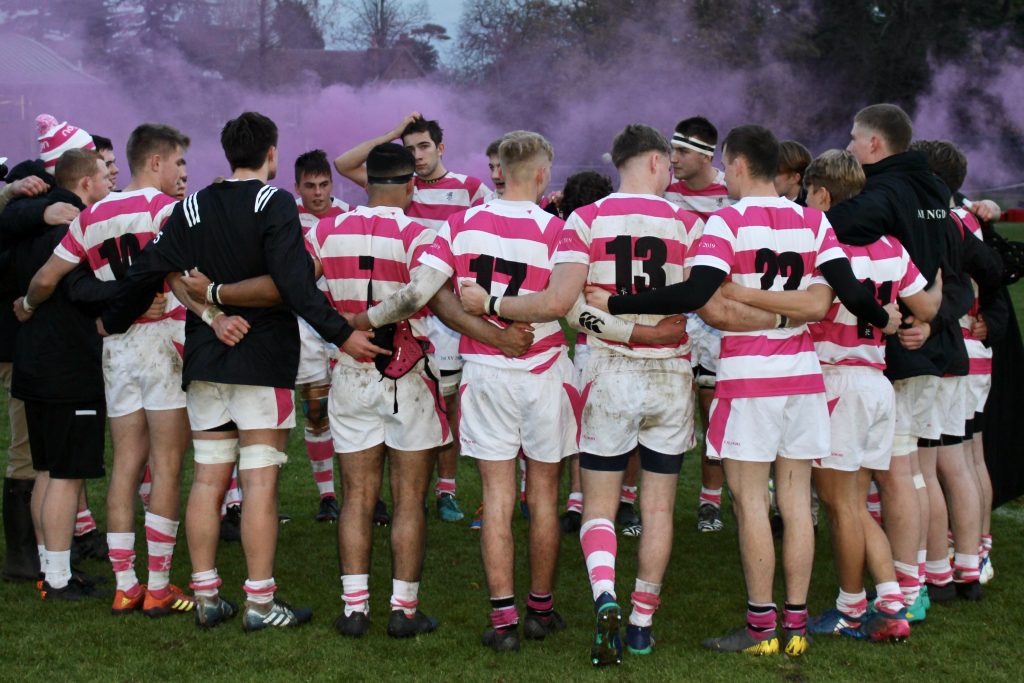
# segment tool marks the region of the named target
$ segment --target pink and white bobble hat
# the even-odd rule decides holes
[[[58,159],[65,152],[72,149],[95,149],[95,145],[91,136],[84,130],[71,125],[66,122],[59,123],[51,114],[41,114],[35,120],[39,135],[38,139],[40,143],[40,157],[47,171],[53,173]]]

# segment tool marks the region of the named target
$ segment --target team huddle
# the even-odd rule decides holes
[[[191,194],[187,189],[187,136],[168,125],[142,124],[126,143],[130,182],[118,192],[112,144],[49,116],[39,117],[41,158],[15,166],[0,197],[0,247],[12,254],[18,336],[6,377],[12,398],[12,444],[3,511],[25,507],[21,532],[8,537],[4,576],[32,579],[46,601],[110,597],[94,579],[71,568],[73,545],[109,559],[116,581],[111,613],[188,614],[205,630],[240,615],[245,631],[304,625],[313,615],[276,597],[277,482],[298,408],[320,505],[316,519],[337,522],[343,606],[333,625],[345,637],[370,631],[370,560],[374,523],[390,524],[393,579],[386,633],[397,638],[431,633],[440,623],[419,608],[430,484],[441,521],[463,520],[455,482],[459,454],[477,460],[483,493],[476,521],[491,609],[482,644],[502,653],[565,628],[553,597],[562,534],[578,532],[594,602],[593,665],[620,664],[624,653],[651,654],[653,623],[673,545],[675,503],[684,453],[703,443],[697,530],[721,532],[724,484],[735,514],[748,601],[745,626],[701,644],[715,651],[800,656],[818,634],[877,641],[904,640],[934,602],[978,599],[991,576],[991,486],[980,439],[996,341],[1008,318],[1001,262],[983,238],[982,225],[999,207],[959,195],[968,162],[952,142],[912,140],[911,119],[896,105],[879,104],[856,113],[847,150],[828,150],[813,160],[805,148],[752,124],[734,128],[723,138],[703,116],[682,120],[669,138],[649,125],[627,124],[610,145],[620,185],[591,170],[573,174],[560,192],[548,194],[555,148],[538,132],[510,131],[486,148],[494,188],[444,168],[442,127],[414,111],[394,128],[339,155],[332,167],[367,191],[365,204],[351,207],[332,196],[332,168],[320,149],[295,160],[295,197],[269,183],[279,170],[277,126],[252,111],[226,123],[220,138],[232,175]],[[836,605],[811,618],[807,606],[819,501],[827,508],[838,580]],[[232,516],[245,553],[244,606],[221,594],[216,549]],[[184,517],[192,573],[188,592],[169,582],[180,518],[182,460],[191,439],[196,463]],[[521,629],[515,589],[512,520],[517,504],[529,514],[529,588]],[[104,432],[108,419],[113,448],[105,544],[88,510],[83,481],[104,476]],[[616,588],[617,533],[640,537],[628,616]],[[135,498],[142,495],[149,571],[144,584],[135,568]],[[781,536],[785,593],[781,617],[773,595],[776,534]],[[558,515],[565,460],[571,494]],[[386,458],[393,509],[381,501]],[[872,601],[864,584],[865,567],[875,582]],[[334,493],[335,456],[342,494]],[[13,406],[24,403],[19,430]]]

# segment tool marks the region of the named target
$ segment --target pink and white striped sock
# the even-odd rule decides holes
[[[992,547],[992,537],[989,533],[988,535],[982,535],[979,553],[980,556],[983,560],[989,558]]]
[[[416,613],[418,605],[418,598],[419,582],[410,582],[393,579],[393,592],[390,601],[392,610],[402,610],[406,617],[414,617]]]
[[[917,561],[918,575],[921,582],[923,583],[926,578],[926,565],[927,549],[919,549],[917,555]]]
[[[953,567],[953,580],[957,583],[969,583],[978,581],[980,578],[980,557],[976,554],[955,553]]]
[[[221,512],[222,518],[225,514],[228,507],[240,505],[242,501],[242,492],[239,486],[237,464],[232,472],[222,505]]]
[[[346,617],[358,612],[368,615],[369,607],[368,574],[341,575],[343,589],[342,600],[344,604],[344,613]]]
[[[579,491],[574,491],[569,494],[566,504],[566,510],[570,512],[574,512],[582,514],[583,508],[583,494]]]
[[[151,471],[148,465],[147,465],[144,471],[143,476],[137,491],[139,497],[143,505],[144,509],[148,510],[149,506],[152,487],[152,478]]]
[[[332,437],[329,431],[319,434],[314,433],[307,428],[304,433],[306,449],[315,482],[321,499],[325,497],[335,495],[334,484],[334,472],[333,465],[334,453]]]
[[[892,615],[900,611],[904,606],[904,602],[900,586],[897,581],[890,581],[876,584],[876,590],[877,596],[874,602],[874,607],[885,614]]]
[[[611,520],[597,518],[589,520],[583,524],[580,530],[580,540],[592,588],[593,597],[595,601],[601,594],[606,592],[615,597],[615,567],[617,551],[617,540],[614,526]]]
[[[922,584],[922,580],[918,572],[918,566],[895,561],[894,565],[898,584],[903,597],[904,605],[909,608],[914,605],[918,598]]]
[[[212,598],[218,596],[218,589],[222,582],[215,567],[213,569],[192,573],[191,577],[190,586],[196,597]]]
[[[449,479],[439,477],[436,482],[435,487],[435,497],[440,497],[443,495],[449,495],[455,498],[457,490],[457,483],[455,478]]]
[[[520,499],[522,502],[526,502],[527,471],[527,459],[523,451],[521,449],[518,458],[519,462],[520,476]]]
[[[871,480],[869,487],[867,498],[867,509],[871,517],[882,527],[883,521],[881,507],[881,495],[876,483]]]
[[[947,559],[940,560],[928,560],[926,563],[926,570],[925,579],[927,583],[939,586],[945,586],[953,580],[953,572],[952,567]]]
[[[633,608],[629,618],[629,624],[636,626],[649,628],[652,624],[653,616],[660,604],[660,596],[661,584],[652,583],[636,578],[635,587],[631,597]]]
[[[134,568],[135,554],[134,548],[135,532],[121,533],[107,532],[108,555],[116,580],[116,586],[117,590],[129,591],[139,584]]]
[[[89,507],[85,507],[79,509],[76,515],[76,519],[74,531],[74,536],[79,537],[97,529],[97,525]]]
[[[514,595],[495,598],[490,598],[492,608],[490,614],[490,618],[493,628],[497,630],[514,628],[519,624],[518,614],[514,600]]]
[[[777,621],[777,606],[773,603],[748,603],[747,620],[747,631],[749,635],[759,641],[767,639],[775,634]]]
[[[867,608],[866,591],[862,590],[857,593],[848,593],[840,588],[836,601],[836,609],[846,616],[853,618],[859,618],[863,616]]]
[[[148,511],[145,515],[145,528],[147,541],[149,574],[148,579],[148,591],[153,592],[161,591],[168,587],[173,554],[179,522],[159,516]]]
[[[273,602],[276,585],[274,578],[273,577],[263,580],[255,580],[247,579],[244,585],[244,590],[246,594],[248,601],[254,604],[265,605]]]
[[[706,504],[711,504],[717,508],[721,508],[722,488],[714,489],[709,489],[703,486],[702,485],[700,492],[698,502],[698,506]]]
[[[620,493],[620,502],[631,504],[635,504],[637,497],[637,486],[630,486],[622,485]]]

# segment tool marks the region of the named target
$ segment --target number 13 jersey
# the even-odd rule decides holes
[[[598,286],[614,294],[633,294],[682,282],[704,224],[696,214],[685,211],[663,198],[653,195],[614,193],[596,202],[579,208],[568,218],[555,258],[556,263],[581,263],[589,266],[588,284]],[[608,348],[627,356],[646,358],[683,358],[689,361],[690,347],[688,338],[678,345],[650,345],[614,342],[592,337],[587,341],[595,348]],[[646,314],[621,316],[639,324],[654,325],[666,316]]]
[[[724,271],[734,283],[747,287],[771,291],[804,290],[816,282],[824,283],[818,270],[823,263],[846,256],[824,214],[779,197],[748,197],[710,216],[695,251],[693,266],[708,266]],[[749,332],[723,332],[715,395],[719,398],[741,398],[822,393],[825,389],[819,360],[806,324],[793,327]]]
[[[553,265],[553,259],[564,222],[532,202],[497,199],[451,216],[441,228],[434,242],[420,258],[420,263],[456,278],[457,287],[460,279],[472,279],[493,296],[513,296],[539,292],[547,287]],[[460,353],[466,361],[497,367],[525,370],[538,374],[550,368],[566,350],[566,339],[558,321],[533,323],[534,341],[528,351],[520,357],[509,358],[496,348],[463,335],[460,344]],[[494,324],[504,327],[509,323],[496,316],[484,316]]]
[[[152,186],[132,191],[112,193],[102,200],[86,208],[70,225],[67,233],[54,251],[55,255],[72,263],[87,262],[97,278],[103,281],[119,280],[129,268],[133,260],[161,229],[177,201]],[[164,319],[171,317],[184,320],[184,309],[173,295],[168,293]],[[152,323],[155,319],[139,318],[135,323]],[[165,284],[165,292],[169,291]]]

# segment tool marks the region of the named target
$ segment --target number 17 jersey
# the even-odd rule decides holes
[[[565,222],[531,202],[496,199],[451,216],[441,228],[434,242],[420,258],[420,263],[456,278],[457,287],[460,279],[473,279],[492,296],[513,296],[539,292],[547,287],[553,265],[553,258]],[[463,335],[460,342],[460,353],[466,361],[497,367],[524,370],[539,374],[551,367],[565,351],[566,341],[560,323],[553,322],[533,323],[534,341],[526,353],[516,358],[506,357],[499,349]],[[496,316],[484,316],[494,324],[504,327],[509,323]]]
[[[769,291],[806,290],[818,278],[820,265],[835,259],[847,258],[824,214],[779,197],[748,197],[710,216],[696,248],[693,265],[711,267],[724,271],[735,284]],[[715,393],[716,398],[743,398],[824,393],[824,382],[818,358],[807,324],[794,327],[748,332],[723,332]]]

